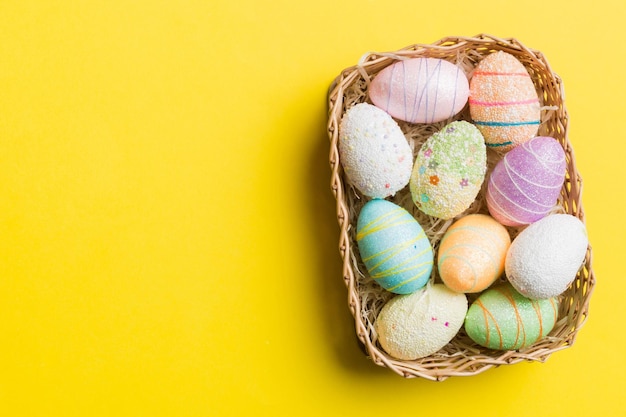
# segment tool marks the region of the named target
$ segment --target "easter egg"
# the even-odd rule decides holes
[[[372,278],[385,289],[391,292],[401,294],[411,293],[424,286],[429,278],[433,267],[433,251],[430,242],[421,226],[410,213],[403,208],[389,201],[379,199],[375,199],[368,202],[362,207],[357,220],[356,239],[361,258]]]
[[[543,299],[557,296],[565,291],[575,278],[584,261],[588,246],[588,239],[585,226],[577,217],[567,214],[552,214],[530,225],[519,234],[513,241],[509,249],[505,262],[505,272],[508,280],[522,295],[534,299]]]
[[[374,198],[382,198],[393,195],[408,184],[411,173],[413,161],[413,153],[403,133],[397,123],[387,113],[373,105],[365,103],[360,103],[349,109],[344,115],[341,123],[338,141],[338,147],[341,161],[347,180],[365,195]]]
[[[484,180],[486,169],[486,149],[482,135],[476,127],[465,121],[456,121],[449,124],[426,140],[418,152],[409,183],[413,201],[420,210],[428,215],[444,219],[449,219],[461,213],[468,208],[475,199]]]
[[[528,140],[536,135],[540,122],[540,106],[539,99],[530,75],[523,65],[512,55],[502,51],[498,51],[487,56],[479,62],[471,78],[469,104],[471,117],[482,133],[488,146],[498,150],[506,151]]]
[[[565,179],[566,167],[565,153],[560,144],[554,139],[550,137],[536,137],[508,152],[497,164],[489,177],[486,198],[488,208],[491,215],[501,223],[508,226],[518,226],[534,222],[546,216],[556,205]]]
[[[395,358],[405,360],[412,360],[428,356],[438,351],[451,341],[463,325],[468,306],[466,294],[456,293],[441,284],[435,284],[427,286],[412,294],[396,296],[384,305],[375,322],[375,327],[380,345],[387,353]]]
[[[558,302],[556,298],[537,300],[531,300],[518,293],[509,283],[502,283],[491,288],[482,293],[469,307],[465,320],[464,327],[469,337],[478,344],[484,347],[499,350],[511,350],[522,349],[529,346],[546,337],[553,328],[558,317]]]
[[[384,110],[397,119],[413,123],[431,123],[448,119],[461,111],[467,102],[469,93],[469,82],[463,71],[457,66],[445,60],[433,58],[416,58],[407,60],[401,60],[381,70],[370,83],[369,90],[369,95],[373,104]]]
[[[439,245],[438,254],[438,270],[443,283],[449,288],[457,292],[473,293],[482,291],[488,287],[503,274],[506,255],[511,242],[510,237],[506,228],[490,216],[482,214],[472,214],[463,217],[451,225],[447,230]]]

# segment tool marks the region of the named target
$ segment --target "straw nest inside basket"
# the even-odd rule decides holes
[[[371,80],[381,70],[399,60],[421,57],[445,59],[459,66],[470,79],[477,63],[488,54],[501,50],[513,55],[525,66],[532,78],[542,107],[538,136],[552,136],[560,142],[566,154],[567,170],[565,181],[555,212],[570,213],[585,222],[581,198],[582,180],[576,168],[572,147],[567,137],[568,115],[564,104],[562,80],[554,73],[541,53],[526,47],[514,39],[502,39],[480,34],[474,38],[456,37],[445,38],[430,45],[415,45],[390,53],[371,53],[364,55],[358,64],[342,71],[329,90],[329,112],[328,131],[330,139],[330,163],[332,170],[331,187],[337,199],[337,215],[340,228],[339,248],[343,259],[343,276],[348,289],[348,303],[355,320],[357,337],[362,342],[365,353],[377,364],[386,367],[403,376],[442,380],[452,376],[473,375],[498,365],[517,363],[523,360],[544,361],[554,352],[571,346],[579,329],[587,318],[589,300],[595,282],[591,266],[591,248],[588,249],[584,264],[569,289],[560,296],[559,320],[548,337],[523,350],[515,351],[496,351],[476,345],[462,329],[450,343],[438,352],[428,357],[412,361],[397,360],[385,353],[377,343],[374,322],[383,305],[394,295],[384,290],[370,278],[360,258],[356,244],[356,221],[361,208],[369,199],[347,183],[342,171],[338,149],[339,125],[344,112],[357,103],[370,102],[367,91]],[[416,208],[412,201],[408,186],[389,199],[408,210],[423,227],[436,253],[442,236],[455,219],[470,213],[488,213],[485,201],[486,181],[474,202],[464,213],[454,219],[442,220],[426,215]],[[416,156],[423,142],[452,120],[471,120],[467,107],[452,119],[432,124],[415,124],[397,121]],[[501,156],[489,148],[487,177]],[[435,263],[429,284],[440,281]],[[508,228],[513,239],[523,228]],[[478,296],[467,294],[470,303]]]

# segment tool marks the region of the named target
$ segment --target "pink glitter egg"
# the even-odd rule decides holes
[[[445,60],[433,58],[415,58],[397,62],[381,70],[371,83],[369,89],[369,95],[373,104],[389,113],[394,118],[412,123],[432,123],[448,119],[460,112],[467,102],[469,95],[469,82],[463,71],[457,66]]]
[[[519,226],[532,223],[548,215],[556,204],[565,178],[565,154],[559,142],[550,137],[536,137],[505,154],[495,167],[489,178],[486,199],[490,214],[503,225],[510,226]]]

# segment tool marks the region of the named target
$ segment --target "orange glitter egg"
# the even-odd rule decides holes
[[[537,134],[540,121],[540,107],[539,98],[529,73],[522,64],[512,55],[501,51],[489,55],[479,62],[470,81],[470,92],[469,105],[471,118],[485,138],[486,145],[499,151],[507,151],[520,144],[529,140]]]

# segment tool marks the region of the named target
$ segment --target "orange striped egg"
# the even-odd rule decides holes
[[[438,251],[438,272],[445,285],[453,291],[467,293],[480,292],[488,287],[503,274],[506,256],[511,240],[506,228],[490,216],[482,214],[473,214],[462,217],[449,227],[440,243]]]
[[[558,317],[558,298],[552,298],[537,300],[528,299],[519,293],[508,282],[493,287],[483,293],[472,303],[465,317],[464,327],[469,337],[478,344],[488,348],[502,350],[513,350],[527,347],[546,337],[554,327]]]
[[[524,66],[513,55],[499,51],[489,55],[478,64],[473,74],[470,84],[469,108],[471,117],[483,135],[488,146],[500,151],[507,151],[520,144],[529,140],[537,134],[540,121],[540,105],[538,96],[531,78]]]

